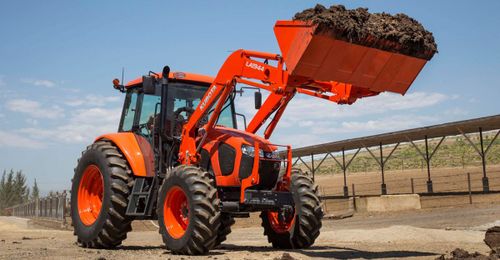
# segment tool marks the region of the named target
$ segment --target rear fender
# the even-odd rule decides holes
[[[144,177],[150,177],[154,176],[154,158],[153,153],[151,147],[149,143],[144,137],[138,136],[132,133],[128,132],[124,132],[120,133],[116,133],[106,134],[98,137],[95,141],[104,140],[108,140],[114,143],[120,150],[124,155],[131,168],[132,171],[135,176]]]

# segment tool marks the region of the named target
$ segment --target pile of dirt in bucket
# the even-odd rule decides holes
[[[437,51],[437,45],[432,33],[426,30],[419,22],[405,14],[399,14],[393,15],[386,13],[369,13],[367,8],[347,9],[342,5],[333,5],[327,8],[319,4],[313,8],[307,9],[296,14],[293,19],[295,20],[308,21],[318,25],[316,33],[327,33],[338,39],[361,45],[398,53],[428,60],[430,60]]]

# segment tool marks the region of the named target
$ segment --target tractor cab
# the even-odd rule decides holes
[[[141,77],[130,82],[122,88],[126,94],[118,132],[132,132],[146,138],[151,143],[153,143],[153,134],[162,129],[162,134],[169,139],[180,138],[182,128],[198,105],[210,85],[212,79],[210,77],[193,74],[189,74],[178,72],[170,73],[165,110],[162,112],[162,93],[159,81],[159,75],[155,74]],[[237,128],[235,114],[234,104],[233,99],[228,99],[222,112],[218,118],[217,125],[223,126],[229,128]],[[165,112],[164,126],[160,127],[161,120],[160,113]],[[206,123],[207,118],[210,117],[210,113],[199,123],[201,124]]]

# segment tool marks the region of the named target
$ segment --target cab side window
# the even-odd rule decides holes
[[[125,101],[120,131],[131,131],[134,124],[134,120],[136,111],[137,100],[138,96],[137,92],[129,92],[126,96]]]

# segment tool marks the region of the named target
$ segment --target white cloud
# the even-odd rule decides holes
[[[303,126],[316,124],[318,122],[329,122],[333,123],[344,118],[353,118],[357,117],[370,116],[387,113],[394,113],[398,111],[405,111],[418,109],[432,106],[442,102],[448,98],[447,96],[439,93],[429,93],[418,92],[402,96],[394,94],[384,93],[378,96],[359,100],[355,103],[351,105],[337,105],[329,101],[302,97],[292,100],[288,106],[283,117],[283,123],[286,125],[296,125]]]
[[[72,114],[69,121],[54,128],[47,129],[39,128],[24,128],[19,131],[28,135],[32,138],[40,140],[49,140],[55,143],[91,143],[94,139],[100,135],[112,132],[116,132],[118,127],[121,110],[120,108],[107,109],[101,108],[92,108],[88,109],[81,109],[74,112]]]
[[[56,84],[54,81],[43,79],[22,79],[21,81],[25,83],[31,84],[37,86],[41,86],[45,87],[50,88],[54,87]]]
[[[312,130],[312,134],[327,134],[350,133],[379,132],[386,132],[391,131],[402,130],[410,128],[420,127],[432,122],[434,122],[438,119],[428,116],[404,115],[406,116],[397,115],[393,116],[370,120],[364,121],[345,121],[340,123],[340,126],[336,127],[315,126]]]
[[[318,123],[318,120],[328,120],[342,118],[350,118],[376,114],[382,114],[386,112],[393,111],[407,110],[423,108],[435,105],[444,101],[450,97],[440,93],[415,92],[404,96],[396,94],[388,93],[383,93],[378,96],[360,99],[355,103],[351,105],[338,105],[329,101],[297,94],[295,98],[291,100],[287,108],[283,117],[283,121],[289,121],[290,125]],[[253,99],[237,97],[236,105],[238,110],[248,115],[252,115],[256,112],[253,106]]]
[[[13,133],[11,133],[4,131],[0,130],[0,147],[5,147],[26,148],[37,149],[45,147],[45,144],[41,142]]]
[[[327,118],[341,118],[357,116],[361,116],[382,113],[398,110],[404,110],[428,107],[444,101],[447,97],[446,95],[438,93],[432,93],[416,92],[404,96],[388,93],[383,93],[378,96],[361,99],[351,105],[344,105],[340,106],[336,105],[331,102],[322,100],[313,101],[309,98],[303,98],[291,101],[290,104],[288,113],[295,115],[304,115],[304,113],[312,115],[319,114]]]
[[[281,120],[278,124],[277,130],[281,133],[280,129],[287,128],[301,129],[299,130],[290,130],[286,132],[305,132],[318,134],[327,133],[347,133],[360,130],[373,131],[379,130],[381,131],[421,126],[422,122],[429,122],[428,117],[425,121],[422,117],[418,122],[415,117],[405,115],[414,112],[420,109],[436,105],[450,98],[440,93],[415,92],[404,96],[388,93],[383,93],[378,96],[361,99],[351,105],[338,105],[329,101],[298,94],[289,104]],[[249,121],[256,112],[253,106],[253,99],[245,95],[243,98],[237,97],[236,103],[237,111],[242,112],[247,115]],[[405,114],[404,116],[396,117],[399,114]],[[302,138],[301,135],[293,138],[298,138]],[[383,119],[371,119],[379,117]]]
[[[402,115],[396,115],[381,118],[365,120],[349,120],[345,121],[339,120],[332,122],[322,121],[314,122],[314,125],[308,126],[301,126],[297,125],[291,130],[284,128],[279,128],[273,138],[273,142],[280,144],[290,144],[294,147],[299,147],[348,138],[357,137],[387,132],[419,127],[434,123],[439,119],[433,116]]]
[[[86,95],[85,97],[76,99],[69,99],[63,102],[67,105],[74,107],[86,105],[85,106],[93,107],[98,106],[103,106],[109,103],[113,103],[119,101],[121,98],[118,96],[108,96]]]
[[[54,105],[50,107],[43,107],[39,102],[31,100],[25,99],[14,99],[6,102],[6,108],[11,111],[23,113],[27,114],[34,118],[38,118],[55,119],[64,117],[64,110],[58,106]]]
[[[463,116],[461,117],[468,115],[469,113],[468,111],[463,109],[459,107],[453,107],[455,108],[450,108],[445,110],[444,113],[445,115],[454,116]]]
[[[27,123],[31,125],[35,125],[34,126],[38,125],[39,121],[38,123],[38,120],[32,118],[28,118],[24,121]]]
[[[301,147],[321,143],[327,141],[325,137],[317,135],[313,135],[305,131],[301,131],[298,133],[291,133],[287,134],[283,133],[278,133],[271,138],[271,142],[276,144],[285,145],[292,145],[293,148]],[[332,140],[327,140],[330,141]]]

